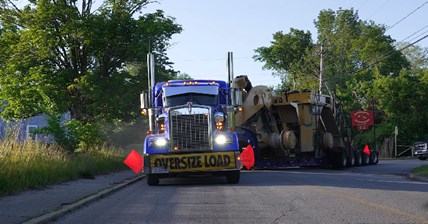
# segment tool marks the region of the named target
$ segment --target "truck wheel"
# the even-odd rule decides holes
[[[368,165],[370,161],[370,155],[368,155],[364,153],[362,153],[362,165]]]
[[[362,158],[361,151],[355,151],[354,155],[355,157],[355,166],[361,166],[362,164]]]
[[[150,186],[155,186],[159,184],[159,177],[155,174],[147,174],[147,184]]]
[[[428,157],[419,157],[419,160],[426,160]]]
[[[240,171],[238,170],[236,171],[229,171],[226,175],[227,182],[230,184],[234,184],[239,183],[240,177]]]

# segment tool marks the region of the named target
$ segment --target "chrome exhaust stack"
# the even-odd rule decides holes
[[[154,56],[152,53],[148,53],[147,56],[148,79],[148,89],[146,98],[148,99],[148,104],[147,102],[148,109],[149,127],[149,131],[153,132],[155,128],[155,108],[153,108],[153,90],[155,83],[155,65]]]

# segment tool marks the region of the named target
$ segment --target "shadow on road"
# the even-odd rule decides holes
[[[191,186],[216,185],[220,187],[241,186],[322,186],[346,188],[371,189],[397,191],[405,191],[428,192],[428,182],[415,181],[407,177],[407,174],[414,165],[404,162],[392,162],[388,161],[374,166],[369,166],[355,167],[341,170],[335,169],[314,167],[296,168],[272,170],[250,170],[241,172],[241,179],[239,184],[227,184],[225,177],[200,176],[196,177],[181,177],[165,179],[161,179],[160,187],[170,186],[181,187]]]

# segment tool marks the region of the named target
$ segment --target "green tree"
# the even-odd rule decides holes
[[[417,45],[413,45],[410,43],[402,42],[397,43],[397,49],[403,49],[402,51],[406,58],[411,64],[411,66],[412,70],[427,69],[428,69],[428,48],[424,48]]]
[[[179,73],[176,78],[178,80],[193,80],[193,78],[189,75],[186,73]]]
[[[268,47],[260,47],[255,50],[256,54],[253,58],[258,61],[265,62],[263,69],[270,69],[274,71],[274,76],[279,76],[284,82],[284,86],[290,85],[295,89],[301,80],[305,80],[306,75],[314,74],[310,72],[310,66],[305,59],[307,59],[307,52],[311,53],[313,50],[313,45],[310,31],[306,32],[292,28],[291,27],[290,33],[286,34],[282,32],[278,32],[273,35],[272,45]]]
[[[0,3],[0,81],[1,87],[0,94],[2,111],[1,116],[7,119],[20,119],[30,117],[43,112],[41,108],[50,108],[59,114],[69,111],[73,120],[85,126],[91,126],[117,120],[131,120],[138,116],[138,98],[141,90],[147,88],[146,52],[154,52],[156,59],[156,71],[159,80],[174,78],[177,74],[172,68],[166,53],[172,35],[180,33],[182,29],[180,25],[176,24],[174,18],[166,17],[162,11],[136,16],[150,0],[129,0],[121,1],[105,0],[99,8],[93,9],[93,0],[78,1],[68,1],[32,0],[25,6],[19,9],[11,0],[7,0]]]
[[[381,135],[390,136],[395,126],[398,126],[400,130],[399,138],[401,143],[409,144],[415,141],[420,140],[428,139],[428,134],[426,130],[428,130],[428,69],[412,71],[411,70],[403,71],[397,77],[387,76],[379,77],[375,82],[375,91],[374,91],[376,98],[381,99],[378,104],[379,109],[384,112],[388,119],[386,122],[380,125]]]
[[[349,114],[350,110],[361,109],[371,109],[374,101],[379,105],[379,109],[383,108],[383,104],[387,101],[393,100],[385,95],[378,93],[380,83],[386,85],[387,81],[377,81],[385,79],[394,79],[405,70],[411,69],[411,65],[404,55],[395,45],[395,40],[385,34],[385,26],[376,24],[372,21],[364,21],[359,19],[357,12],[352,9],[348,10],[340,9],[336,11],[330,10],[322,10],[314,23],[318,33],[316,42],[312,42],[309,32],[305,33],[292,28],[288,34],[277,32],[274,36],[271,46],[256,49],[254,58],[265,63],[264,68],[271,69],[277,74],[283,75],[287,86],[290,86],[290,80],[293,80],[293,88],[300,89],[308,88],[314,91],[318,88],[319,82],[320,50],[322,45],[324,52],[324,79],[326,84],[342,105],[343,114]],[[377,116],[377,124],[386,123],[392,114],[388,113]],[[398,116],[404,116],[401,112],[396,111]]]

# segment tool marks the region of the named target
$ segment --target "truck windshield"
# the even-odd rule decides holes
[[[217,104],[217,95],[213,95],[196,93],[186,93],[188,94],[183,94],[171,96],[166,97],[166,107],[170,107],[188,104],[186,103],[188,102],[192,102],[192,104],[206,105],[211,106],[216,106]]]

